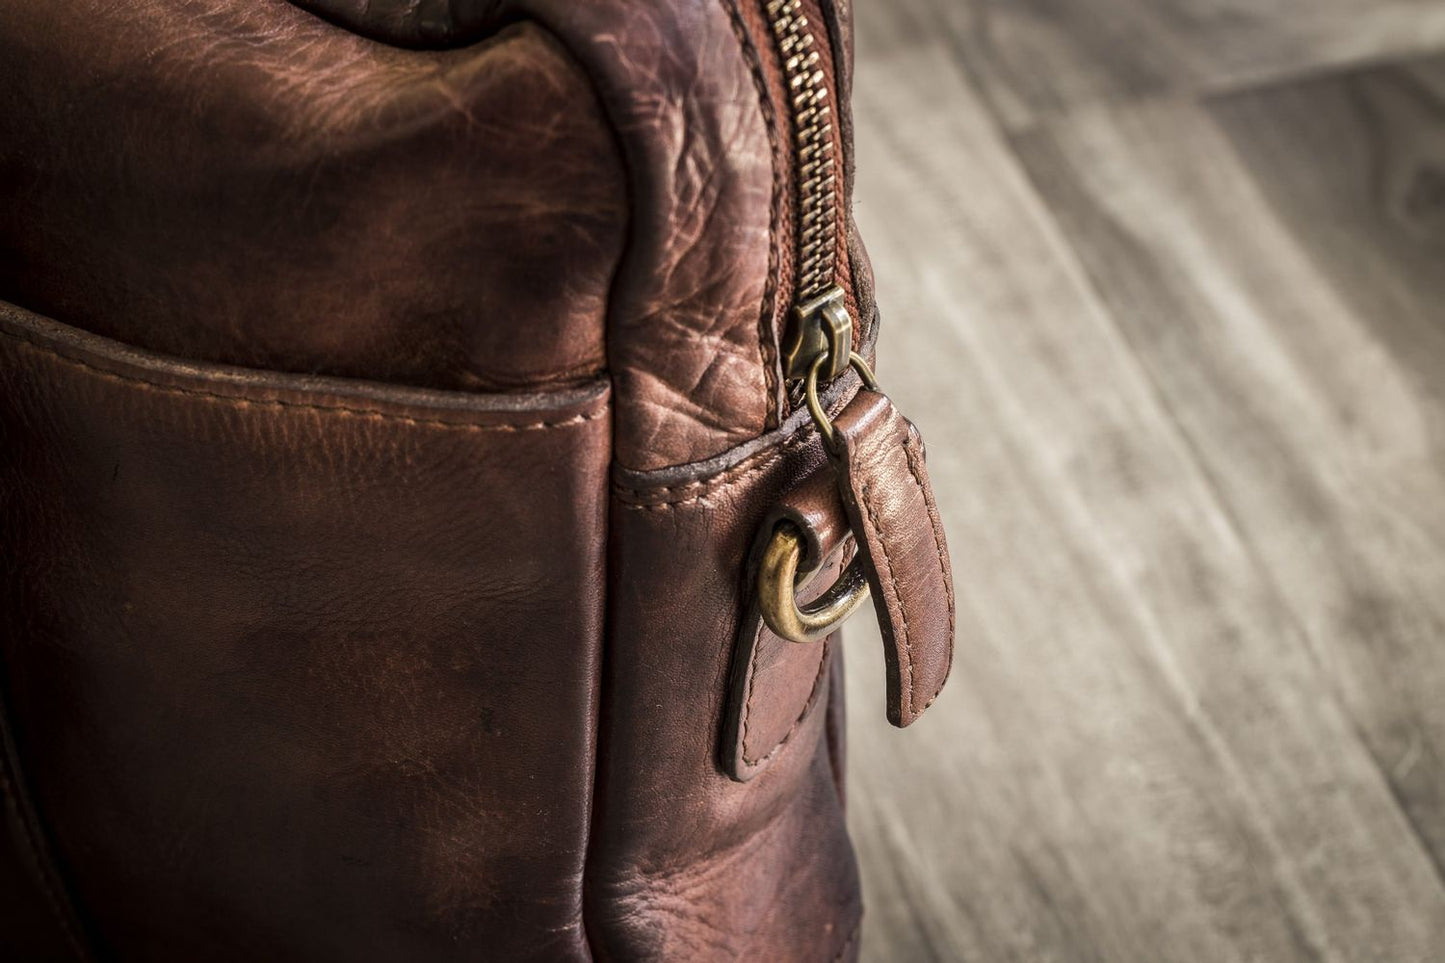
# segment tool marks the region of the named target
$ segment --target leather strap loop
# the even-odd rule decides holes
[[[885,645],[888,720],[896,726],[907,727],[930,706],[941,690],[951,668],[955,624],[953,587],[947,546],[925,467],[923,444],[916,430],[882,393],[864,388],[834,420],[836,479],[871,587]]]

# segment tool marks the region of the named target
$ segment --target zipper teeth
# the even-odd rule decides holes
[[[837,221],[833,129],[825,76],[818,65],[821,58],[800,0],[769,0],[766,9],[784,66],[794,123],[799,207],[797,283],[796,302],[801,303],[822,293],[835,279]]]

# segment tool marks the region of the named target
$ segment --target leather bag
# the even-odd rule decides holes
[[[850,14],[845,0],[138,0],[0,0],[0,802],[0,956],[25,960],[843,960],[857,955],[860,884],[844,821],[844,735],[838,623],[871,600],[883,631],[890,721],[907,726],[938,696],[952,660],[953,601],[947,554],[916,431],[889,403],[871,369],[879,327],[870,270],[850,217]]]

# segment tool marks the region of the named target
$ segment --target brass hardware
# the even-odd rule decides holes
[[[776,528],[763,554],[758,577],[759,606],[765,624],[781,638],[797,643],[815,642],[832,633],[869,598],[869,586],[860,561],[856,557],[827,591],[815,601],[802,606],[797,603],[798,569],[803,553],[802,537],[792,525],[785,523]]]
[[[852,322],[844,304],[845,295],[840,287],[835,286],[795,308],[789,341],[783,346],[783,362],[786,376],[791,379],[801,379],[808,376],[815,362],[821,357],[831,359],[825,370],[819,372],[822,383],[832,381],[847,369],[852,347]]]
[[[829,449],[835,446],[834,429],[818,398],[818,386],[839,378],[851,365],[858,370],[868,388],[878,387],[869,366],[852,348],[853,324],[845,306],[845,293],[836,280],[839,225],[836,160],[837,146],[828,97],[828,85],[810,21],[800,0],[767,0],[765,8],[783,65],[793,120],[797,223],[792,324],[782,350],[782,366],[788,380],[804,380],[807,405]],[[868,599],[869,589],[862,565],[856,558],[822,596],[805,606],[797,605],[798,567],[803,555],[802,537],[794,526],[784,523],[775,530],[763,554],[757,582],[763,621],[779,636],[794,642],[813,642],[830,634]]]
[[[826,78],[819,66],[822,57],[816,48],[811,24],[799,0],[767,0],[766,9],[784,67],[794,123],[794,145],[798,175],[798,248],[796,294],[799,304],[814,297],[835,280],[838,218],[836,193],[835,142]]]
[[[807,376],[805,387],[805,400],[809,411],[824,441],[830,450],[836,451],[836,436],[831,420],[822,406],[818,393],[818,386],[822,369],[829,360],[827,356],[820,356],[815,361]],[[865,359],[855,352],[851,352],[848,357],[849,364],[857,370],[866,388],[877,392],[878,384],[875,375]]]

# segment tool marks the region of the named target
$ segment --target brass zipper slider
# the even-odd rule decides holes
[[[847,370],[852,348],[852,324],[845,305],[845,292],[840,284],[837,260],[840,217],[835,153],[838,147],[824,65],[826,42],[814,37],[815,28],[801,0],[764,0],[764,9],[772,29],[783,69],[787,103],[792,121],[796,228],[793,291],[795,304],[782,352],[785,378],[798,382],[808,377],[818,357],[830,358],[816,375],[827,384]]]
[[[848,369],[852,352],[852,321],[845,307],[845,292],[835,285],[795,307],[787,341],[783,346],[783,364],[786,377],[792,380],[808,379],[828,383],[840,376]]]

